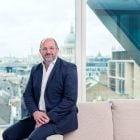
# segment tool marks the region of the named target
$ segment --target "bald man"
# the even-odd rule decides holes
[[[48,38],[41,41],[39,51],[43,59],[43,61],[32,68],[30,76],[25,91],[23,95],[26,106],[30,115],[24,119],[19,121],[15,124],[6,129],[3,134],[3,140],[21,140],[27,138],[30,140],[45,140],[48,136],[56,134],[64,134],[76,130],[78,127],[77,114],[78,110],[76,106],[77,98],[77,70],[76,65],[65,61],[58,57],[59,48],[56,41],[52,38]]]

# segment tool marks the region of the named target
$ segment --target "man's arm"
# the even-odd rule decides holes
[[[47,114],[51,120],[53,120],[55,122],[59,121],[59,116],[60,118],[62,114],[64,115],[66,113],[70,111],[75,107],[77,99],[78,82],[77,77],[77,70],[76,65],[70,65],[67,69],[66,75],[64,81],[64,95],[62,100],[61,103],[49,112]]]
[[[33,87],[33,76],[34,68],[32,68],[30,76],[23,96],[24,97],[24,101],[29,112],[33,117],[36,122],[36,126],[34,127],[39,127],[43,124],[48,123],[50,120],[48,116],[46,115],[47,114],[39,110],[37,105],[36,104],[34,100],[34,96],[33,93],[34,95],[33,90],[34,92]]]
[[[30,115],[34,114],[32,113],[38,110],[37,104],[36,106],[33,95],[33,74],[34,66],[31,71],[29,79],[27,85],[25,89],[25,91],[23,95],[24,101],[28,110],[30,114]]]

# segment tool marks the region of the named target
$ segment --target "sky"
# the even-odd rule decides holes
[[[0,56],[16,56],[21,57],[28,54],[31,54],[31,49],[35,54],[38,50],[39,46],[41,40],[47,37],[53,37],[57,40],[59,45],[62,45],[66,35],[69,33],[70,28],[71,24],[74,24],[75,14],[73,0],[68,1],[64,0],[11,0],[0,0]]]
[[[108,56],[110,57],[112,52],[112,48],[115,48],[117,50],[123,50],[120,44],[109,31],[99,19],[95,14],[89,7],[87,4],[86,9],[86,49],[86,54],[92,56],[97,56],[98,53],[102,53],[100,54],[104,56]]]
[[[35,54],[38,52],[39,46],[41,40],[47,37],[53,37],[57,40],[59,47],[63,46],[64,41],[70,30],[70,26],[75,24],[75,0],[4,0],[0,0],[0,57],[7,56],[26,57],[26,56],[31,54],[31,53]],[[111,49],[113,45],[118,45],[116,41],[94,14],[92,10],[87,6],[87,12],[86,10],[87,15],[86,20],[86,37],[87,55],[92,55],[97,54],[100,50],[103,55],[107,55],[111,53]],[[107,47],[103,45],[106,43]]]

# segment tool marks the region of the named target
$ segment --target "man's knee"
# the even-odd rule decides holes
[[[7,135],[6,137],[7,134],[5,130],[2,134],[2,136],[3,140],[7,140],[6,139]]]
[[[19,134],[14,132],[14,130],[13,132],[11,128],[7,128],[2,134],[2,136],[3,140],[13,140],[20,139],[17,137],[19,136],[15,134]]]
[[[10,135],[8,130],[6,129],[2,134],[2,136],[3,140],[9,140]]]

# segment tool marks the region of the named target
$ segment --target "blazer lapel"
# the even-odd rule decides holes
[[[36,76],[38,77],[37,80],[38,81],[37,84],[38,82],[37,89],[40,96],[41,86],[42,82],[43,68],[42,64],[40,64],[40,68],[39,68],[37,73]]]
[[[53,77],[55,73],[55,72],[59,67],[60,59],[58,57],[57,60],[50,74],[47,82],[46,89],[47,89],[51,81],[51,80]]]

